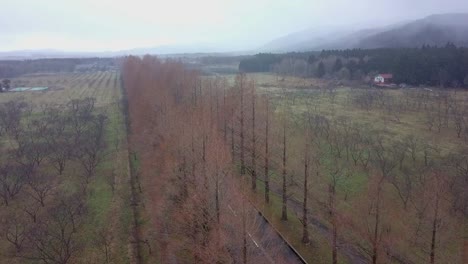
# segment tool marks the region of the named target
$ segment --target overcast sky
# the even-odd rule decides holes
[[[1,13],[0,20],[0,51],[30,49],[54,49],[72,51],[109,51],[165,45],[208,45],[226,50],[238,50],[256,48],[275,38],[311,27],[337,25],[354,25],[371,27],[409,19],[419,18],[435,13],[468,12],[468,0],[0,0]]]

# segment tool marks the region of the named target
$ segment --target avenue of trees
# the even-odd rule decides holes
[[[247,134],[247,127],[254,127],[252,123],[247,121],[247,110],[258,107],[247,100],[252,93],[253,83],[242,76],[237,79],[235,88],[228,90],[226,80],[220,78],[214,79],[201,79],[197,72],[185,68],[181,63],[173,61],[163,61],[151,56],[141,58],[129,57],[125,59],[122,70],[123,82],[128,95],[131,151],[138,157],[138,174],[144,198],[144,207],[151,220],[151,232],[140,239],[149,243],[144,251],[151,256],[149,248],[157,250],[159,260],[163,263],[176,259],[182,262],[195,263],[262,263],[266,257],[282,262],[278,248],[284,247],[280,243],[266,242],[258,217],[258,213],[248,199],[246,181],[241,181],[240,174],[252,173],[247,167],[247,145],[256,144]],[[238,169],[233,164],[233,155],[244,155]],[[254,243],[254,239],[263,239],[262,250]],[[245,131],[238,130],[238,126],[245,127]],[[233,138],[237,142],[233,145],[229,140]]]
[[[88,198],[90,194],[89,184],[95,179],[97,166],[101,163],[105,155],[106,141],[104,135],[107,117],[96,110],[94,97],[71,101],[64,105],[42,105],[39,111],[21,99],[16,99],[0,104],[0,244],[2,260],[13,258],[22,263],[70,263],[77,258],[93,232],[97,234],[98,230],[89,230],[85,228],[92,220],[92,214],[88,209]],[[105,248],[105,244],[96,242],[96,248]]]
[[[177,260],[199,263],[264,263],[266,256],[279,257],[277,244],[269,243],[265,255],[257,251],[250,239],[261,229],[255,219],[257,214],[251,203],[253,194],[260,194],[262,203],[279,211],[278,219],[285,223],[298,219],[301,223],[301,243],[313,245],[320,234],[330,242],[329,260],[333,263],[340,263],[340,258],[351,259],[358,256],[370,263],[385,263],[391,260],[403,263],[442,263],[460,261],[463,248],[463,221],[467,218],[468,150],[462,145],[455,151],[445,152],[440,142],[425,142],[415,135],[394,138],[389,136],[388,127],[379,128],[364,126],[354,120],[322,114],[316,100],[328,100],[332,106],[336,99],[336,90],[332,89],[297,97],[286,92],[280,98],[258,93],[252,80],[240,73],[232,86],[223,78],[202,78],[195,72],[174,61],[163,61],[151,56],[125,58],[122,71],[123,82],[128,94],[132,152],[137,156],[145,209],[151,220],[151,231],[142,238],[160,253],[160,261]],[[448,93],[435,96],[420,90],[408,95],[405,102],[383,91],[363,90],[349,96],[345,106],[384,113],[387,125],[398,121],[402,115],[415,112],[440,114],[427,129],[432,133],[450,133],[461,142],[468,140],[466,125],[467,104]],[[306,102],[306,111],[298,114],[293,107],[300,102]]]
[[[362,80],[368,75],[372,77],[378,73],[393,73],[396,84],[404,83],[412,85],[426,85],[446,87],[468,87],[468,49],[455,46],[449,43],[444,47],[423,46],[419,48],[407,48],[379,49],[325,50],[320,53],[261,54],[242,60],[238,69],[245,72],[273,72],[285,75],[294,75],[304,77],[316,77],[321,78],[326,77],[347,80]]]

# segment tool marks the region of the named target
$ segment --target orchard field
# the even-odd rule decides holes
[[[86,73],[68,73],[25,75],[10,80],[12,87],[24,87],[47,86],[49,90],[43,91],[9,92],[0,94],[0,108],[2,115],[0,150],[2,193],[2,204],[0,208],[0,263],[134,263],[135,253],[133,241],[130,181],[128,158],[126,125],[120,76],[117,71],[99,71]]]
[[[272,74],[250,74],[246,76],[256,84],[257,101],[270,101],[271,129],[269,190],[271,198],[269,204],[264,204],[265,180],[263,162],[257,163],[257,190],[254,195],[257,203],[296,248],[312,263],[329,263],[335,247],[338,263],[369,263],[376,257],[378,263],[425,263],[434,258],[435,263],[462,263],[466,260],[468,164],[468,92],[461,90],[442,90],[435,88],[416,88],[387,90],[365,87],[347,87],[328,81],[293,77],[279,78]],[[264,131],[265,108],[256,111],[257,118],[257,156],[260,161],[264,158],[263,147],[265,135]],[[287,200],[287,212],[292,216],[286,221],[281,221],[284,206],[283,197]],[[306,205],[308,217],[304,226],[304,193],[308,197]],[[308,230],[310,241],[303,244],[304,229]],[[227,76],[231,83],[235,85],[234,76]]]

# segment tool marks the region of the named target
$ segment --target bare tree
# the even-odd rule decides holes
[[[28,235],[28,239],[30,250],[26,251],[21,257],[41,261],[45,263],[57,263],[64,264],[69,263],[74,255],[80,250],[81,246],[78,242],[77,225],[80,221],[82,217],[82,214],[70,214],[69,206],[76,201],[70,200],[66,202],[61,202],[56,206],[50,208],[47,217],[38,222]]]
[[[267,96],[265,104],[266,108],[265,113],[266,113],[265,122],[265,151],[264,155],[265,161],[264,165],[265,177],[265,200],[267,204],[269,203],[270,199],[270,194],[269,196],[270,190],[270,177],[269,172],[270,174],[269,167],[269,138],[270,122],[269,103],[270,105],[269,99]]]
[[[334,167],[329,169],[329,176],[328,189],[328,200],[327,204],[328,212],[330,220],[332,227],[332,263],[338,263],[338,257],[337,253],[338,249],[338,215],[336,203],[337,193],[337,188],[339,181],[343,178],[345,171],[339,161],[335,159],[334,163]]]
[[[309,176],[309,149],[310,147],[308,143],[309,139],[308,132],[308,128],[306,128],[306,135],[305,140],[307,143],[305,144],[304,153],[304,186],[303,197],[304,195],[303,202],[303,209],[302,220],[303,228],[302,243],[307,244],[310,242],[309,234],[308,229],[309,222],[308,219],[308,208],[309,182],[308,184]]]
[[[68,131],[70,123],[68,119],[61,116],[57,116],[57,117],[50,121],[52,123],[48,133],[45,137],[49,151],[48,159],[49,159],[52,165],[57,171],[61,176],[64,171],[67,163],[73,156],[73,150],[75,149],[75,145],[73,141],[74,135]],[[48,116],[54,116],[48,113],[47,112]]]
[[[257,167],[256,158],[257,160],[256,147],[256,129],[255,125],[256,117],[256,107],[255,109],[256,97],[255,86],[252,86],[252,138],[252,142],[251,151],[252,151],[251,155],[252,159],[252,167],[251,171],[252,177],[251,183],[252,182],[251,186],[252,190],[256,191],[257,176],[256,165]]]
[[[89,130],[88,130],[81,139],[76,156],[86,173],[85,176],[85,183],[88,184],[90,180],[94,175],[95,170],[104,157],[103,153],[105,144],[105,140],[104,136],[107,117],[103,115],[99,115],[92,123]]]
[[[45,205],[46,199],[53,194],[56,184],[56,178],[51,175],[47,173],[41,172],[35,172],[30,175],[27,184],[28,184],[28,188],[27,192],[31,198],[38,202],[43,208]]]
[[[240,169],[241,175],[245,175],[246,168],[245,163],[245,137],[244,124],[245,120],[244,99],[244,95],[245,77],[246,79],[245,74],[242,73],[236,77],[236,84],[238,87],[240,95],[240,159],[241,165]]]
[[[8,206],[11,200],[19,194],[23,187],[26,182],[30,172],[29,168],[24,167],[16,165],[7,165],[0,167],[0,196],[2,199],[4,205]]]
[[[21,119],[23,115],[25,115],[28,111],[28,104],[23,101],[19,99],[9,101],[3,104],[0,104],[0,127],[4,133],[8,135],[12,138],[16,140],[20,135],[23,131],[21,123]]]
[[[29,227],[27,222],[23,215],[22,215],[17,212],[11,212],[13,213],[7,214],[2,218],[1,227],[2,237],[9,243],[14,246],[15,252],[13,255],[19,254],[18,253],[23,250],[26,240]]]
[[[114,240],[114,235],[110,228],[108,227],[104,227],[95,231],[96,240],[94,242],[95,244],[98,248],[104,255],[104,263],[111,263],[112,251],[112,244]]]
[[[282,146],[283,144],[282,153],[282,215],[281,220],[286,221],[288,220],[287,209],[287,201],[288,197],[287,186],[287,159],[286,130],[286,120],[283,120],[283,125]]]

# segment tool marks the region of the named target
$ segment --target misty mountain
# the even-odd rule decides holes
[[[444,15],[433,15],[404,25],[393,29],[375,34],[362,39],[356,46],[363,48],[399,47],[419,47],[423,45],[442,46],[449,42],[451,42],[458,46],[468,46],[468,14],[446,14]]]
[[[312,47],[325,46],[331,42],[337,40],[342,36],[350,33],[349,29],[340,28],[332,27],[314,27],[301,31],[297,32],[281,37],[270,42],[261,48],[260,47],[260,51],[274,52],[295,51],[301,51],[310,50]]]
[[[449,42],[451,42],[458,46],[468,46],[468,14],[439,14],[437,15],[432,15],[422,19],[406,22],[401,22],[383,27],[357,30],[343,29],[332,29],[327,31],[323,30],[310,29],[294,33],[274,40],[259,49],[263,52],[282,52],[333,49],[358,48],[410,47],[418,47],[423,45],[442,46]]]

